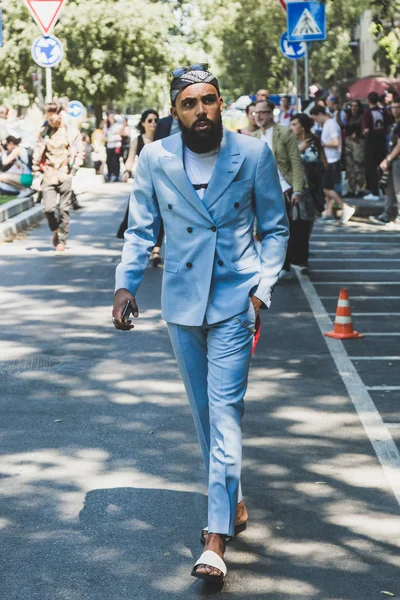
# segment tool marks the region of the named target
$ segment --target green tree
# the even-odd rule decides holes
[[[171,64],[175,22],[173,14],[168,6],[143,0],[69,0],[53,33],[63,42],[65,53],[64,59],[53,71],[53,85],[55,93],[60,96],[64,95],[81,100],[85,104],[93,104],[98,118],[104,105],[123,107],[127,97],[140,110],[144,104],[154,103],[158,106],[165,94],[165,89],[160,88],[160,75],[164,75]],[[24,5],[18,0],[8,0],[4,10],[4,47],[0,49],[0,83],[7,90],[25,89],[33,98],[34,92],[31,74],[37,69],[32,60],[30,52],[31,43],[40,33]]]
[[[239,2],[231,2],[227,0],[202,0],[199,4],[199,10],[203,16],[203,24],[197,24],[199,34],[218,69],[225,94],[230,97],[234,97],[253,92],[259,87],[267,87],[275,92],[283,91],[289,80],[293,80],[292,71],[293,63],[284,57],[279,50],[279,38],[286,29],[286,17],[276,0],[243,0]],[[310,44],[310,82],[316,82],[324,86],[356,74],[356,58],[350,45],[353,30],[361,13],[368,7],[369,0],[326,0],[328,37],[326,41]],[[303,61],[299,61],[300,73],[303,68]]]
[[[376,57],[381,69],[392,77],[396,77],[400,72],[400,31],[399,22],[400,4],[399,0],[372,0],[373,20],[373,24],[372,31],[377,39],[378,49]]]

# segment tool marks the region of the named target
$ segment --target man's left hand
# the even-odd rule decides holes
[[[301,194],[293,193],[290,199],[290,201],[292,205],[296,205],[300,202],[301,198]]]
[[[263,303],[260,299],[253,295],[251,298],[252,303],[255,311],[256,317],[257,319],[260,310],[263,304]]]

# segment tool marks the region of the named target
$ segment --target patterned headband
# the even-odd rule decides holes
[[[214,86],[217,90],[219,95],[219,86],[217,78],[211,73],[207,71],[199,70],[194,70],[186,72],[180,77],[175,77],[171,83],[170,91],[170,95],[171,103],[174,106],[177,97],[182,90],[191,85],[198,83],[208,83]]]

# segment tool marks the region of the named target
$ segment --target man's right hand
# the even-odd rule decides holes
[[[112,313],[114,325],[117,329],[121,330],[126,331],[133,329],[134,327],[131,320],[128,320],[125,324],[122,320],[122,314],[128,301],[131,301],[132,313],[136,319],[139,315],[138,307],[134,297],[127,289],[121,288],[115,293],[114,300],[114,304]]]

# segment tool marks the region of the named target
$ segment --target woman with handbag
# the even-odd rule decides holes
[[[322,181],[322,174],[327,165],[325,154],[319,137],[312,133],[313,121],[309,116],[303,113],[298,113],[291,117],[290,128],[298,140],[301,157],[305,171],[306,181],[305,193],[299,203],[292,207],[291,224],[291,232],[288,249],[288,259],[291,264],[299,265],[301,274],[307,274],[309,270],[309,241],[315,218],[324,210],[324,195]]]
[[[153,109],[147,109],[142,114],[139,122],[137,126],[140,134],[131,142],[129,153],[125,165],[125,170],[123,176],[123,181],[127,182],[132,175],[138,158],[144,146],[153,141],[159,117],[158,112]],[[163,225],[161,225],[159,236],[153,249],[151,258],[153,266],[156,267],[161,263],[160,251],[164,233]],[[123,220],[120,225],[117,234],[118,238],[123,239],[125,231],[128,227],[129,207],[129,201]]]
[[[113,113],[108,113],[106,121],[103,131],[105,140],[107,159],[107,168],[108,172],[105,181],[111,183],[119,181],[120,169],[120,162],[122,141],[121,134],[121,126],[117,123]]]

